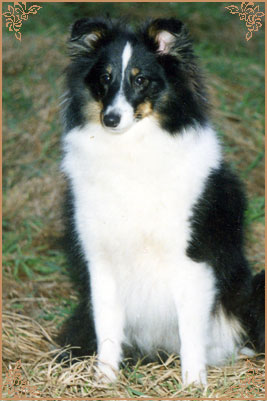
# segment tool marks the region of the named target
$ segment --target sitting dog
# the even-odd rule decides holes
[[[160,350],[180,355],[183,383],[206,383],[206,366],[222,364],[235,353],[249,351],[243,347],[247,341],[252,342],[257,351],[264,352],[264,273],[253,277],[245,257],[243,247],[243,216],[246,205],[241,184],[225,163],[220,143],[209,119],[209,106],[201,73],[185,26],[176,19],[158,19],[150,21],[135,31],[117,21],[85,18],[73,24],[69,45],[71,60],[66,76],[67,90],[63,109],[64,127],[62,168],[68,183],[65,218],[67,226],[66,246],[69,252],[73,276],[80,294],[80,302],[74,314],[65,324],[59,340],[62,345],[70,344],[79,348],[73,349],[74,355],[89,355],[97,351],[99,370],[110,380],[114,380],[126,350],[154,357]]]

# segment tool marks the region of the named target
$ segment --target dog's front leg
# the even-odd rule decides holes
[[[212,273],[204,264],[199,264],[192,262],[185,264],[182,269],[176,280],[173,281],[173,291],[177,311],[180,340],[181,341],[180,352],[182,372],[182,378],[185,385],[192,383],[201,384],[205,385],[207,383],[206,372],[206,362],[207,360],[206,351],[209,332],[211,315],[211,310],[214,302],[215,288]]]
[[[124,322],[124,317],[123,308],[119,300],[117,286],[111,271],[110,267],[99,263],[90,268],[91,278],[92,300],[97,341],[98,361],[98,367],[100,375],[103,375],[103,379],[106,381],[115,381],[122,355],[123,330]]]

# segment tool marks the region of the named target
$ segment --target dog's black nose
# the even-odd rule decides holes
[[[103,122],[106,127],[109,127],[114,128],[118,126],[120,122],[120,116],[114,113],[110,113],[103,116]]]

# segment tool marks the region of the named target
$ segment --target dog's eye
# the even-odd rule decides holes
[[[106,85],[110,83],[111,79],[111,74],[107,73],[104,74],[103,73],[100,77],[100,80],[102,84]]]
[[[140,75],[136,77],[134,83],[135,81],[135,85],[139,87],[145,86],[147,84],[148,80],[143,76]]]

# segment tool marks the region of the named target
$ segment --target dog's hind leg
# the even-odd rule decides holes
[[[69,352],[67,351],[59,356],[59,359],[68,359],[71,355],[74,359],[77,357],[81,357],[95,354],[97,349],[96,344],[96,338],[93,318],[90,306],[88,300],[84,300],[77,306],[74,312],[64,324],[60,333],[56,341],[62,346],[67,346],[69,345],[73,347]]]

